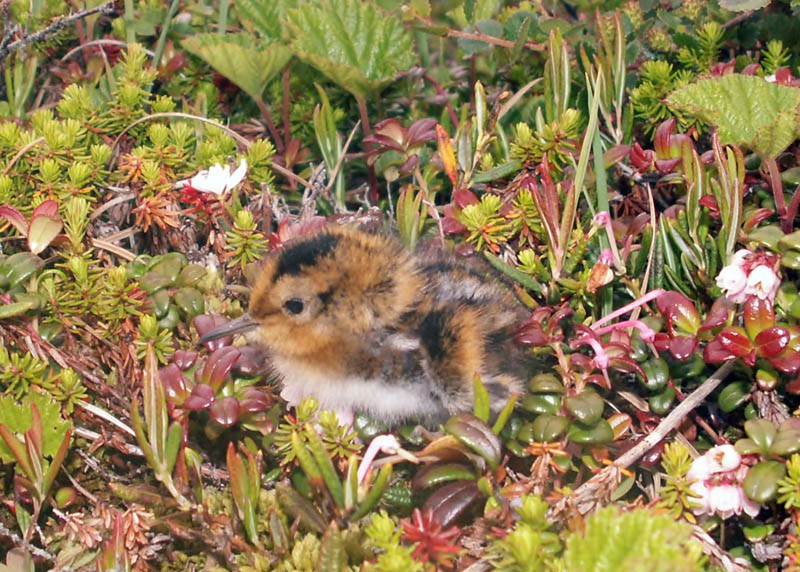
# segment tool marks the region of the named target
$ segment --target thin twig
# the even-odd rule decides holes
[[[11,43],[4,46],[0,46],[0,61],[3,61],[7,56],[24,47],[30,44],[41,42],[59,33],[60,31],[74,22],[98,13],[106,14],[111,14],[114,10],[115,3],[113,0],[99,6],[78,12],[64,17],[54,22],[45,28],[41,30],[25,36]]]
[[[622,470],[633,464],[665,438],[682,423],[684,419],[712,393],[734,368],[734,362],[728,362],[722,366],[691,394],[672,410],[659,424],[656,428],[635,445],[615,460],[614,464],[602,470],[578,488],[570,495],[551,508],[551,513],[555,516],[561,515],[569,509],[574,509],[584,515],[603,502],[603,491],[610,492],[619,481]]]
[[[515,48],[516,42],[500,38],[479,32],[465,32],[460,30],[448,29],[444,35],[450,37],[483,42],[493,45],[506,48]],[[533,41],[529,41],[524,44],[524,48],[534,51],[543,51],[546,49],[545,45]],[[431,29],[437,26],[432,20],[418,16],[417,21]]]

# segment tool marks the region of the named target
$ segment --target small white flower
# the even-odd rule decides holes
[[[772,75],[765,76],[764,79],[768,82],[772,83],[776,83],[777,81],[777,79],[776,74],[770,74]]]
[[[231,167],[228,165],[223,166],[218,163],[207,170],[202,170],[190,179],[177,182],[179,187],[189,186],[197,191],[221,195],[232,189],[242,182],[247,172],[247,161],[243,158],[236,170],[231,173]]]
[[[771,267],[764,265],[759,265],[752,269],[747,278],[746,294],[750,295],[754,295],[763,300],[768,300],[773,301],[777,292],[780,283],[780,279]]]
[[[748,283],[748,276],[741,265],[733,263],[726,266],[722,269],[716,279],[716,284],[725,291],[728,298],[735,303],[743,303],[746,299],[746,295],[745,291]]]
[[[696,505],[691,510],[697,515],[719,515],[724,519],[744,512],[752,517],[758,514],[760,506],[745,495],[742,485],[749,469],[741,463],[741,456],[732,445],[727,444],[714,447],[693,461],[692,465],[686,476],[690,483],[690,488],[697,498],[693,500]]]

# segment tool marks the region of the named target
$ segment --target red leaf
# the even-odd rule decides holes
[[[762,299],[754,295],[750,295],[746,300],[744,306],[744,323],[748,336],[753,339],[763,330],[772,326],[775,324],[775,316],[772,303],[769,299]]]
[[[761,331],[755,338],[754,343],[759,356],[766,358],[771,358],[782,352],[788,345],[791,338],[789,331],[785,328],[778,326],[772,326]]]
[[[734,303],[729,300],[726,295],[716,299],[702,323],[700,330],[703,331],[709,330],[726,324],[730,318],[735,308]]]
[[[186,370],[192,367],[196,361],[198,356],[198,352],[193,350],[176,350],[171,359],[172,363],[176,365],[181,370]]]
[[[655,159],[655,166],[658,172],[664,174],[670,173],[680,164],[682,159],[678,157],[670,159]]]
[[[458,481],[449,484],[439,489],[428,498],[423,505],[423,512],[431,511],[433,516],[443,528],[450,525],[474,503],[481,496],[475,481]]]
[[[54,200],[45,200],[39,205],[35,208],[33,212],[31,217],[32,219],[38,216],[54,217],[58,217],[58,203]]]
[[[715,339],[719,341],[722,347],[736,357],[743,357],[748,355],[753,349],[751,342],[745,332],[739,327],[728,327],[721,331]]]
[[[471,191],[467,189],[463,188],[458,188],[453,191],[452,200],[458,207],[463,208],[467,206],[479,203],[478,197]]]
[[[172,363],[159,370],[159,379],[164,386],[167,399],[172,402],[180,404],[184,402],[189,395],[189,391],[186,384],[186,380],[182,372],[176,364]]]
[[[215,392],[208,384],[199,384],[194,387],[190,396],[182,403],[182,408],[192,411],[202,410],[209,407],[215,400]]]
[[[15,227],[20,234],[27,237],[28,231],[28,225],[24,216],[16,209],[8,205],[2,205],[0,208],[0,217],[4,218]]]
[[[240,413],[240,404],[234,397],[228,396],[214,402],[209,409],[209,415],[217,424],[223,427],[229,427],[233,425],[238,421]]]
[[[266,410],[269,403],[265,394],[260,390],[253,387],[249,387],[244,390],[238,401],[242,411],[248,413],[257,413]]]
[[[700,318],[695,306],[689,298],[679,292],[673,291],[667,291],[655,300],[658,309],[667,320],[667,328],[670,334],[674,334],[676,329],[685,334],[696,335],[700,327]]]
[[[660,124],[656,131],[654,141],[655,152],[659,158],[667,158],[671,157],[670,148],[671,139],[676,123],[676,118],[670,118]]]
[[[682,361],[687,359],[693,355],[698,345],[698,340],[696,336],[674,336],[669,344],[669,351],[677,360]]]
[[[197,381],[211,386],[215,392],[219,390],[229,373],[240,356],[239,350],[233,347],[227,346],[216,350],[209,356],[205,365],[202,370],[198,370]]]

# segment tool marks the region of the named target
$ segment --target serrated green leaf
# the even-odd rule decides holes
[[[761,9],[769,4],[771,0],[719,0],[719,4],[723,9],[731,11],[742,12]]]
[[[240,16],[240,20],[245,28],[251,28],[265,37],[275,40],[280,39],[282,29],[281,20],[285,15],[287,2],[272,0],[234,0],[234,4]]]
[[[182,45],[190,52],[206,62],[217,71],[239,87],[253,99],[260,100],[267,85],[283,68],[289,61],[291,54],[288,48],[280,44],[256,40],[249,34],[233,34],[221,35],[208,33],[195,35],[183,40]]]
[[[294,35],[292,47],[296,55],[358,98],[363,99],[394,79],[398,73],[407,69],[414,63],[414,48],[411,36],[398,19],[381,11],[370,3],[356,0],[328,0],[317,3],[308,3],[288,13],[288,24]]]
[[[668,105],[674,110],[699,118],[707,123],[717,126],[721,143],[734,144],[754,150],[763,156],[774,157],[784,151],[798,136],[798,126],[800,122],[800,90],[771,83],[759,77],[732,74],[721,77],[704,79],[676,90],[667,99]]]
[[[0,420],[12,433],[21,435],[31,427],[32,421],[32,412],[31,405],[35,404],[39,411],[43,429],[42,440],[43,444],[42,451],[44,456],[52,458],[58,451],[67,432],[72,424],[62,419],[59,405],[46,395],[37,393],[30,393],[23,398],[21,403],[10,396],[0,396]],[[0,438],[0,461],[6,463],[15,461],[14,456],[4,442]]]

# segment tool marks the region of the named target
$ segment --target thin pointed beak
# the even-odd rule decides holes
[[[246,332],[257,327],[258,324],[252,320],[248,312],[231,321],[226,324],[208,332],[200,338],[199,343],[201,345],[220,338]]]

